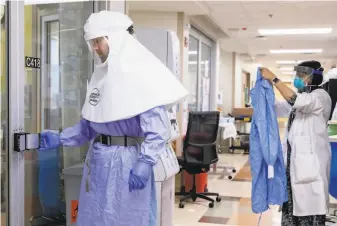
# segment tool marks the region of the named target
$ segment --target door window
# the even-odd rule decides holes
[[[187,83],[189,93],[188,98],[188,107],[190,111],[195,111],[197,110],[198,88],[197,90],[198,84],[198,68],[199,48],[199,41],[195,38],[192,36],[190,36],[189,41],[188,63],[188,74],[186,80],[186,85]]]
[[[201,105],[201,109],[202,111],[206,111],[210,110],[210,90],[211,70],[211,47],[207,45],[203,42],[201,45],[201,52],[200,71],[200,75],[201,79],[200,90],[201,96],[199,105]]]

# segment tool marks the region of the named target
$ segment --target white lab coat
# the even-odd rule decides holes
[[[327,129],[327,122],[330,116],[331,104],[331,99],[327,92],[322,89],[318,89],[310,93],[305,93],[299,94],[293,108],[297,110],[296,117],[289,133],[285,132],[285,139],[282,143],[285,160],[287,151],[287,138],[292,148],[290,171],[294,205],[293,214],[295,216],[324,215],[326,214],[329,201],[329,196],[328,185],[330,173],[331,152]],[[276,102],[276,111],[279,117],[284,117],[289,114],[292,108],[285,100],[284,102]]]

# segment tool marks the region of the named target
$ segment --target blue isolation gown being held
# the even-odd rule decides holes
[[[255,87],[252,89],[251,94],[253,110],[253,114],[250,135],[250,161],[252,177],[252,209],[254,213],[261,213],[269,209],[269,205],[281,205],[288,200],[287,193],[286,174],[281,144],[279,134],[279,129],[274,105],[275,101],[274,91],[273,90],[272,85],[261,76],[260,70],[258,67],[257,74],[257,79]]]
[[[80,193],[77,226],[156,226],[157,207],[153,168],[156,164],[161,153],[165,152],[170,138],[170,124],[167,111],[187,96],[187,91],[173,73],[158,59],[140,43],[136,39],[133,35],[132,22],[129,17],[121,13],[108,11],[101,11],[90,16],[84,26],[85,38],[93,55],[95,66],[93,74],[87,88],[86,100],[82,109],[82,119],[75,125],[62,131],[60,137],[48,132],[42,133],[41,146],[41,151],[47,151],[61,144],[70,147],[75,147],[90,143],[90,147],[87,154],[83,174]]]

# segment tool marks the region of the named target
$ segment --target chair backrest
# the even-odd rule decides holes
[[[219,125],[220,112],[216,111],[207,111],[205,112],[190,112],[189,117],[186,135],[184,142],[183,154],[186,162],[197,163],[204,165],[208,165],[217,160],[218,158],[216,147],[216,143]]]

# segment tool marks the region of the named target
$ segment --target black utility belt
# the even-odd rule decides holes
[[[101,134],[95,138],[94,142],[98,142],[104,144],[104,145],[115,146],[126,146],[124,147],[131,146],[135,146],[140,145],[143,141],[144,143],[144,139],[143,137],[139,137],[121,136],[112,136]]]

